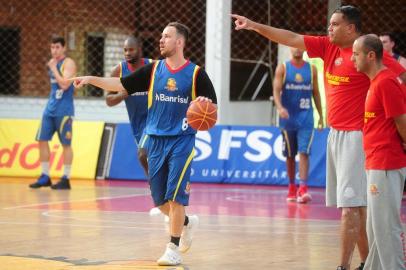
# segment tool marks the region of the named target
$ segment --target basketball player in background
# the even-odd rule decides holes
[[[151,193],[155,204],[170,220],[170,241],[167,245],[165,252],[157,261],[159,265],[177,265],[183,262],[180,252],[186,252],[191,246],[193,232],[199,221],[197,216],[185,216],[185,206],[189,204],[191,163],[194,155],[195,131],[187,124],[186,112],[192,100],[205,100],[217,103],[216,95],[211,81],[204,70],[184,57],[184,49],[189,37],[189,29],[184,25],[173,21],[167,25],[163,31],[160,41],[160,52],[165,59],[142,67],[127,77],[121,78],[105,78],[90,76],[80,77],[72,79],[78,87],[89,84],[99,87],[108,91],[121,92],[128,95],[148,89],[148,112],[146,128],[146,132],[149,137],[149,141],[147,150]]]
[[[318,128],[323,128],[323,118],[317,76],[317,68],[308,62],[303,60],[303,50],[295,48],[290,48],[291,54],[291,60],[277,66],[273,84],[273,94],[276,107],[280,117],[279,125],[283,135],[283,153],[286,158],[287,173],[289,178],[287,201],[296,201],[300,203],[308,203],[312,198],[308,191],[307,185],[309,165],[309,156],[314,130],[314,125],[312,99],[313,97],[319,116]],[[296,163],[295,157],[299,151],[299,177],[300,179],[299,188],[297,191],[295,180]]]
[[[148,110],[148,93],[146,88],[145,91],[132,94],[134,95],[129,96],[122,92],[116,93],[109,92],[106,96],[106,104],[109,106],[116,106],[124,100],[129,118],[131,128],[137,147],[137,156],[147,178],[148,178],[148,172],[147,153],[146,149],[148,142],[148,136],[145,132],[146,121]],[[111,73],[111,77],[117,77],[121,78],[129,75],[139,68],[153,62],[151,59],[143,58],[141,57],[142,53],[141,47],[137,38],[133,37],[129,37],[124,42],[123,51],[125,60],[114,67]],[[149,211],[151,215],[157,215],[161,213],[158,208],[153,208]],[[164,221],[168,221],[166,217]]]
[[[376,35],[365,35],[354,41],[352,58],[358,71],[365,73],[370,78],[371,82],[365,105],[365,121],[363,133],[363,140],[366,157],[365,165],[367,172],[368,187],[367,192],[367,229],[370,252],[365,264],[365,269],[372,270],[398,270],[405,269],[405,257],[404,234],[400,211],[406,173],[406,153],[401,144],[406,142],[406,91],[402,89],[395,74],[382,65],[383,49],[382,43]]]
[[[35,183],[28,185],[32,188],[37,188],[51,186],[52,189],[71,189],[69,178],[70,178],[71,166],[73,158],[73,152],[71,147],[72,133],[72,125],[74,113],[74,106],[73,101],[74,91],[74,87],[71,81],[66,79],[76,75],[76,66],[74,61],[70,58],[66,56],[66,48],[64,38],[60,37],[53,37],[51,43],[50,49],[52,58],[48,61],[48,71],[50,79],[51,89],[48,102],[45,108],[36,138],[39,143],[39,151],[42,173]],[[49,173],[49,165],[50,153],[49,142],[56,131],[63,148],[64,171],[63,175],[58,183],[52,185]]]
[[[142,166],[147,177],[148,177],[147,153],[145,148],[149,137],[144,132],[148,110],[148,93],[146,88],[144,92],[137,92],[130,96],[126,95],[124,92],[114,93],[108,93],[106,97],[106,104],[109,106],[115,106],[124,100],[129,118],[131,128],[138,148],[137,155],[138,153],[138,158]],[[133,37],[130,37],[125,40],[123,49],[125,60],[115,66],[111,73],[111,77],[117,77],[121,78],[129,75],[139,68],[153,62],[151,59],[142,58],[141,47],[137,38]]]
[[[327,145],[327,161],[326,206],[337,206],[341,210],[340,249],[340,264],[336,270],[349,270],[354,249],[357,244],[362,263],[356,270],[362,270],[366,258],[368,254],[368,245],[366,229],[367,181],[364,167],[365,157],[362,147],[362,131],[364,123],[364,105],[370,82],[368,77],[364,74],[357,72],[351,60],[353,43],[361,35],[361,12],[357,7],[346,5],[336,9],[331,16],[328,29],[328,36],[315,36],[303,35],[287,30],[258,23],[238,15],[231,15],[235,20],[236,30],[245,29],[255,31],[270,40],[288,46],[302,49],[307,51],[309,57],[321,57],[324,62],[325,85],[327,106],[327,117],[330,130]],[[383,64],[393,71],[405,83],[406,81],[406,70],[389,55],[384,53]]]
[[[402,57],[400,54],[396,53],[393,51],[396,46],[395,39],[392,33],[382,33],[379,37],[383,45],[383,49],[387,52],[397,61],[405,68],[406,68],[406,58]]]

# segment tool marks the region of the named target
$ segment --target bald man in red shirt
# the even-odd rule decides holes
[[[331,128],[329,135],[327,147],[327,169],[326,206],[335,206],[341,209],[341,217],[340,242],[341,247],[340,264],[336,270],[349,270],[354,247],[357,243],[362,263],[357,269],[362,270],[368,254],[368,244],[366,230],[367,181],[364,166],[365,158],[362,146],[362,133],[364,117],[364,105],[370,82],[366,75],[357,71],[351,61],[353,43],[361,35],[361,14],[359,9],[353,6],[342,6],[335,10],[330,20],[328,31],[328,36],[308,36],[254,22],[240,15],[231,15],[235,20],[236,30],[245,29],[255,31],[270,40],[288,46],[302,49],[307,51],[310,57],[321,57],[324,61],[324,80],[326,92],[327,110],[327,121]],[[383,57],[383,64],[393,71],[402,81],[406,83],[406,70],[390,56],[386,52]]]
[[[406,90],[401,88],[395,74],[382,65],[383,49],[381,41],[376,35],[366,35],[360,37],[354,42],[352,58],[358,71],[365,73],[371,81],[365,104],[364,139],[364,147],[366,158],[367,182],[368,186],[367,197],[367,232],[370,251],[364,269],[384,270],[405,269],[405,241],[400,210],[406,172],[406,153],[402,146],[406,139]]]

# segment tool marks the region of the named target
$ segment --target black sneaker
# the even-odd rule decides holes
[[[364,268],[364,264],[366,263],[361,263],[359,267],[353,270],[363,270]]]
[[[28,187],[36,189],[42,187],[47,187],[52,185],[51,180],[49,176],[42,173],[35,183],[31,183]]]
[[[342,266],[338,266],[336,270],[345,270],[347,269]]]
[[[58,183],[55,184],[50,187],[53,189],[58,190],[71,189],[70,183],[68,178],[65,176],[63,176]]]

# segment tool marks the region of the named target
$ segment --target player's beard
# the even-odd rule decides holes
[[[126,61],[131,64],[136,64],[140,58],[138,54],[135,55],[131,57],[131,58]]]
[[[136,64],[137,63],[137,59],[139,58],[132,58],[127,61],[127,62],[131,64]]]
[[[164,58],[167,58],[172,56],[175,55],[176,51],[174,48],[173,50],[169,51],[165,50],[167,51],[162,51],[161,54]]]

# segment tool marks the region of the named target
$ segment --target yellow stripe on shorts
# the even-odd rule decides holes
[[[61,124],[59,128],[59,133],[62,134],[63,128],[65,124],[69,119],[69,116],[64,116],[63,121],[62,119]]]
[[[292,156],[291,149],[289,141],[289,138],[286,130],[283,130],[282,132],[285,138],[286,145],[288,149],[288,157],[291,157]]]
[[[175,201],[176,196],[178,192],[180,186],[182,182],[184,175],[194,156],[195,151],[194,148],[193,149],[188,157],[188,158],[183,168],[182,172],[178,181],[176,189],[172,200]]]
[[[311,146],[313,141],[314,135],[314,130],[313,128],[312,132],[309,142],[309,144],[307,148],[307,154],[309,154]]]

